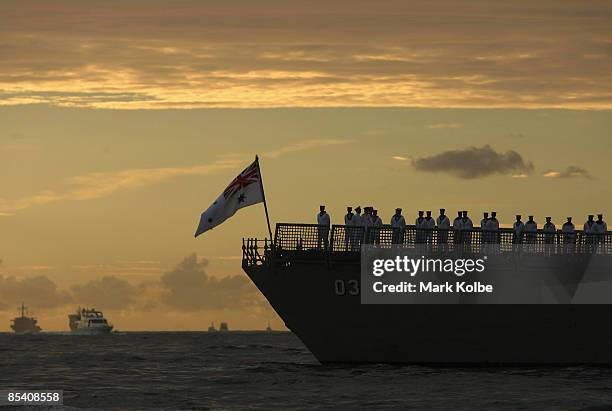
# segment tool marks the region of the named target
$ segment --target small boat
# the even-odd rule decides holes
[[[269,321],[265,331],[268,332],[272,332],[273,330],[271,327]]]
[[[110,333],[114,327],[106,319],[101,311],[95,309],[79,308],[75,314],[69,314],[69,325],[72,333],[76,334],[93,335]]]
[[[222,332],[227,332],[229,331],[228,324],[225,322],[221,322],[219,331]]]
[[[210,326],[208,328],[208,332],[212,333],[217,332],[217,330],[214,325],[214,322],[212,322]]]

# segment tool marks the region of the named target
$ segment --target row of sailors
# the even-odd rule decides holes
[[[352,207],[347,207],[347,213],[344,217],[345,226],[376,227],[382,227],[383,223],[376,209],[372,207],[364,207],[364,215],[361,214],[361,207],[357,206],[354,214]],[[430,229],[449,230],[451,226],[451,222],[445,213],[446,209],[440,209],[440,215],[434,220],[431,211],[419,211],[415,224],[415,228],[426,230]],[[536,233],[538,228],[533,216],[529,216],[527,222],[523,223],[521,215],[516,215],[516,220],[513,225],[514,236],[518,239],[522,238],[524,233]],[[594,215],[589,215],[583,227],[584,234],[603,234],[607,232],[607,224],[603,219],[603,214],[598,214],[598,219],[594,221]],[[468,216],[468,211],[459,211],[452,224],[453,231],[468,231],[474,228],[473,222]],[[480,225],[481,230],[491,232],[498,231],[500,227],[496,212],[492,211],[490,217],[488,212],[484,212]],[[398,228],[401,233],[406,229],[406,222],[401,208],[396,208],[395,214],[391,217],[390,224],[393,228]],[[325,206],[321,204],[316,223],[321,226],[330,226],[330,216],[325,210]],[[561,232],[567,236],[575,236],[575,226],[572,221],[572,217],[567,217],[567,221],[562,225]],[[556,233],[557,229],[551,217],[546,217],[546,222],[542,227],[544,233]],[[468,236],[465,240],[469,239],[470,234],[465,233],[464,237]],[[427,238],[432,234],[425,234]],[[424,238],[416,238],[419,240]]]

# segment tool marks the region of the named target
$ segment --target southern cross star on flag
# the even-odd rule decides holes
[[[195,235],[196,237],[220,224],[236,213],[240,209],[258,203],[263,202],[264,198],[258,161],[256,160],[240,173],[226,188],[223,192],[206,211],[202,213]]]

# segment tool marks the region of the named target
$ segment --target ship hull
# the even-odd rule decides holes
[[[112,331],[112,327],[107,327],[109,328],[83,329],[73,329],[72,328],[71,333],[77,335],[99,335],[110,334]]]
[[[351,281],[360,281],[360,264],[330,264],[323,262],[293,263],[289,264],[243,265],[244,270],[283,320],[288,328],[294,332],[321,363],[407,363],[430,364],[511,364],[515,365],[550,364],[612,364],[612,329],[608,322],[612,315],[612,304],[414,304],[383,305],[363,304],[359,295],[339,295],[334,292],[338,279],[347,284]]]

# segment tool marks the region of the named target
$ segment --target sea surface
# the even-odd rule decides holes
[[[589,410],[612,409],[612,368],[585,367],[491,368],[462,368],[384,365],[321,366],[294,334],[283,332],[232,332],[221,334],[187,332],[183,333],[119,333],[100,337],[45,333],[35,336],[0,334],[0,389],[64,389],[64,409],[228,409],[383,409],[580,409]]]

